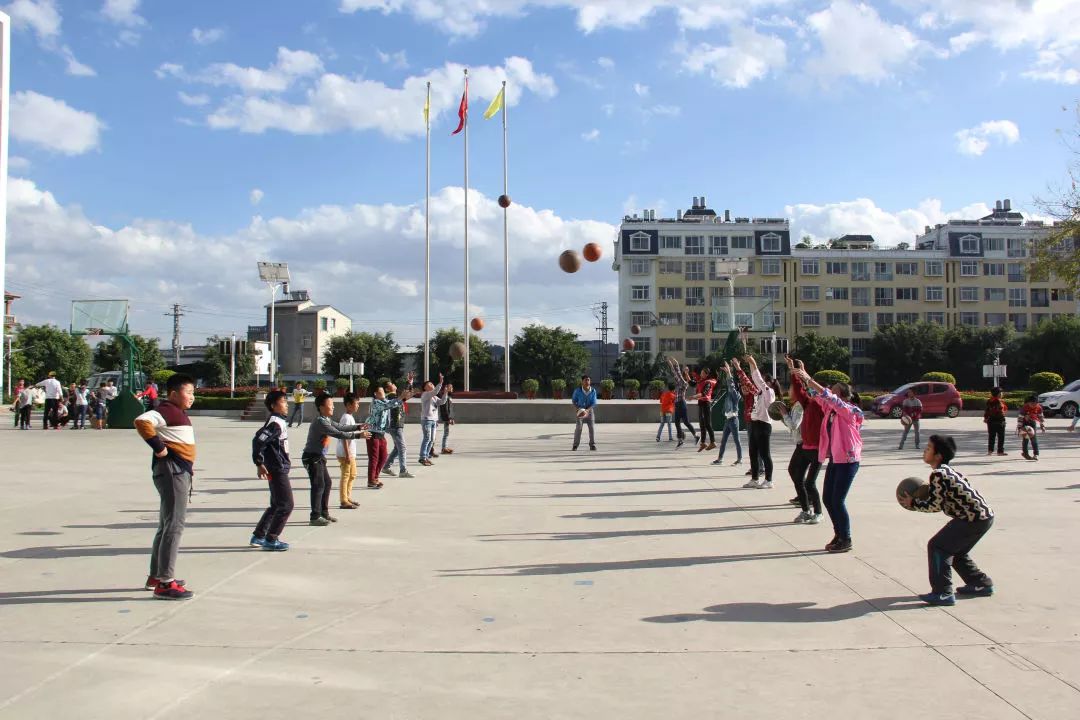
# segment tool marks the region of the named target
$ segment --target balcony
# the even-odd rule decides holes
[[[12,315],[4,315],[4,328],[13,328],[16,324],[16,316]]]

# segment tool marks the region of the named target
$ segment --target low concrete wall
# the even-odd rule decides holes
[[[463,423],[565,423],[574,421],[574,408],[569,400],[462,400],[454,400],[455,419]],[[596,421],[614,423],[659,422],[659,402],[655,400],[611,400],[601,401],[596,410]],[[419,399],[415,398],[408,403],[408,415],[410,422],[417,422],[420,405]],[[357,414],[361,419],[367,416],[371,398],[363,398]],[[314,403],[308,402],[304,409],[306,420],[310,420],[315,414]],[[335,398],[334,417],[339,417],[343,411],[341,398]],[[265,413],[247,419],[261,422],[265,420]],[[208,415],[216,415],[223,411],[202,411]],[[696,407],[692,410],[696,416]]]

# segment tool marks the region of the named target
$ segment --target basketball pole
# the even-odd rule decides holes
[[[425,278],[424,301],[424,365],[422,377],[425,383],[430,377],[430,329],[429,325],[430,303],[430,181],[431,142],[430,121],[430,104],[431,84],[428,80],[424,115],[426,131],[425,197]]]
[[[6,291],[6,278],[5,274],[8,182],[9,123],[10,71],[10,17],[6,14],[0,11],[0,287]],[[5,323],[0,323],[0,349],[6,339],[9,349],[7,357],[0,351],[0,377],[3,377],[4,363],[10,364],[8,370],[10,374],[11,337],[5,338],[9,331]]]
[[[464,359],[464,389],[467,393],[470,389],[470,337],[469,314],[469,255],[468,232],[468,194],[469,190],[468,155],[469,117],[467,98],[463,121],[464,125],[464,257]],[[468,70],[464,69],[466,99],[468,90]]]
[[[509,250],[508,233],[508,206],[503,209],[504,251],[504,373],[505,377],[504,388],[505,392],[510,393],[510,321],[509,298],[509,265],[508,254]],[[503,103],[502,111],[503,131],[503,168],[504,172],[503,193],[508,199],[508,104],[506,100],[506,83],[505,79],[502,83]]]

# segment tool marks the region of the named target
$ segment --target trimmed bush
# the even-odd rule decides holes
[[[631,378],[624,381],[624,388],[629,391],[634,392],[640,391],[641,382],[636,379]]]
[[[166,383],[176,372],[172,370],[164,369],[153,372],[151,376],[152,380],[160,386],[164,386]]]
[[[1055,391],[1064,386],[1064,378],[1060,375],[1053,372],[1045,371],[1031,375],[1029,379],[1028,386],[1034,394],[1038,394]]]
[[[350,387],[350,382],[348,378],[337,378],[335,381],[335,387],[339,390],[346,390]]]
[[[366,390],[370,385],[370,381],[365,377],[357,377],[354,385],[362,390]]]
[[[920,380],[927,381],[948,383],[955,386],[956,382],[956,378],[953,374],[946,372],[935,371],[924,373]]]
[[[567,381],[560,378],[556,378],[551,381],[551,390],[560,392],[565,390],[567,386]]]
[[[522,389],[527,393],[534,393],[538,391],[539,387],[539,383],[536,379],[528,378],[522,382]]]
[[[661,379],[655,379],[650,382],[648,387],[651,391],[655,391],[659,393],[664,392],[667,388],[667,382]]]
[[[851,382],[850,377],[844,372],[837,370],[821,370],[813,375],[813,379],[822,385],[827,387],[839,382],[850,384]]]
[[[313,386],[313,390],[316,394],[320,393],[325,392],[327,387],[327,381],[320,379],[314,382]]]
[[[244,410],[252,402],[250,397],[245,398],[209,397],[196,395],[192,408],[196,410]]]
[[[615,381],[609,378],[606,378],[601,381],[600,386],[603,390],[613,391],[615,387]]]

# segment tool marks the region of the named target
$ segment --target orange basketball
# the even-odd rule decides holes
[[[478,332],[484,329],[485,324],[483,320],[479,317],[475,317],[471,320],[470,325],[473,330]]]
[[[623,342],[623,349],[626,351],[632,351],[635,346],[634,340],[630,338],[626,338]]]
[[[593,242],[585,245],[583,249],[583,255],[586,260],[590,262],[597,262],[602,256],[602,247],[597,243]]]

